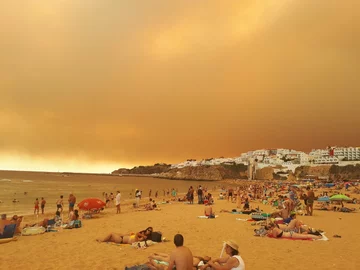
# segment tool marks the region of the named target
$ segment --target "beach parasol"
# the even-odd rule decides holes
[[[86,199],[85,199],[78,204],[79,209],[84,210],[100,209],[105,207],[106,205],[106,203],[101,200],[97,198],[88,198]]]
[[[331,199],[327,196],[322,197],[318,198],[318,200],[316,201],[323,202],[329,202],[330,200]]]
[[[352,199],[345,195],[341,194],[336,194],[338,195],[334,195],[329,199],[332,201],[351,201]]]

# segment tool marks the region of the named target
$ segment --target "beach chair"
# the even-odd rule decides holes
[[[0,239],[11,238],[13,238],[14,235],[16,230],[16,224],[9,224],[4,227],[4,230],[2,235],[0,235]]]

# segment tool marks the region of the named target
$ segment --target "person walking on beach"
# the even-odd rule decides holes
[[[69,196],[68,203],[69,201],[69,212],[73,211],[74,209],[74,208],[76,201],[76,197],[72,194],[74,193],[70,193]]]
[[[56,203],[57,207],[57,211],[60,211],[60,214],[63,210],[63,194],[62,196],[61,194],[60,199],[58,199]]]
[[[174,237],[174,243],[176,247],[176,249],[171,252],[170,257],[170,262],[168,268],[168,269],[172,269],[175,267],[179,270],[184,270],[193,269],[193,257],[192,253],[189,248],[183,246],[184,240],[183,236],[180,234],[176,234]]]
[[[121,194],[120,191],[117,191],[117,194],[115,199],[116,203],[117,212],[115,213],[119,214],[121,212],[120,205]]]
[[[34,214],[39,214],[39,201],[37,197],[34,203]]]
[[[44,210],[46,202],[43,196],[41,199],[41,208],[42,214],[44,214]]]

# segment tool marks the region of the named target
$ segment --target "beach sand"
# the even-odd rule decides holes
[[[83,227],[79,229],[65,230],[58,232],[51,232],[35,236],[20,236],[17,241],[0,245],[1,252],[0,269],[18,269],[22,268],[45,269],[124,269],[124,266],[129,266],[146,262],[149,255],[154,252],[163,252],[168,253],[174,249],[173,236],[177,233],[183,234],[185,241],[185,245],[191,249],[194,255],[208,255],[216,259],[220,254],[224,240],[232,239],[238,242],[240,249],[240,253],[246,264],[246,269],[285,269],[290,267],[295,270],[312,269],[360,269],[359,251],[360,247],[360,232],[357,225],[360,220],[360,213],[343,213],[316,211],[313,217],[301,216],[301,220],[313,227],[323,229],[331,241],[297,241],[256,237],[252,235],[255,226],[251,226],[251,222],[243,221],[237,221],[236,218],[247,218],[247,215],[236,215],[228,213],[219,213],[218,219],[200,219],[196,217],[203,214],[204,205],[190,205],[179,202],[171,204],[161,205],[161,211],[151,211],[139,212],[129,206],[124,206],[121,214],[115,215],[115,208],[106,209],[97,219],[83,220]],[[119,232],[123,233],[139,231],[153,225],[154,231],[161,231],[165,237],[171,241],[154,245],[144,249],[135,249],[128,245],[117,245],[95,242],[96,237],[102,237],[111,232]],[[221,200],[217,200],[214,206],[215,211],[234,208],[236,204]],[[333,234],[339,234],[343,238],[333,238]],[[270,206],[261,206],[265,210],[270,210]],[[25,217],[26,224],[30,217]]]

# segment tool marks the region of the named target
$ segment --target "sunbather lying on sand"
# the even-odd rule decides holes
[[[353,212],[357,210],[354,208],[340,207],[342,208],[338,207],[340,208],[336,208],[336,211],[343,212]]]
[[[139,232],[135,234],[125,234],[115,233],[111,233],[104,238],[100,238],[96,239],[96,241],[101,242],[111,242],[119,244],[131,244],[135,242],[144,241],[148,239],[148,238],[151,234],[153,230],[151,226],[145,230]]]
[[[323,236],[321,236],[310,234],[302,234],[291,231],[290,232],[286,232],[280,229],[278,225],[274,223],[272,223],[265,227],[268,231],[268,235],[278,238],[284,238],[303,239],[309,239],[318,240],[323,238]]]
[[[165,253],[154,253],[149,256],[149,262],[146,264],[148,265],[150,269],[168,269],[168,266],[170,262],[170,255],[169,255]],[[211,260],[211,257],[206,256],[202,257],[198,256],[193,256],[193,269],[197,269],[198,266],[206,264],[207,262]]]

